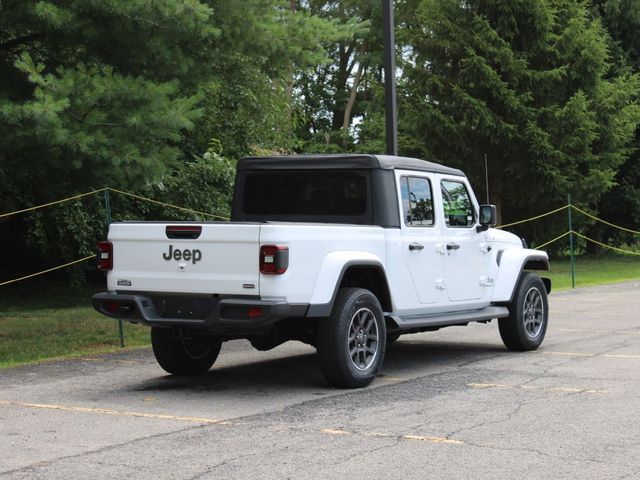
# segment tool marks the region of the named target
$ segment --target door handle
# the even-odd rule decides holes
[[[449,250],[458,250],[460,247],[460,245],[455,243],[448,243],[446,247],[448,251]]]
[[[415,242],[417,243],[411,243],[408,248],[409,248],[410,251],[416,250],[420,250],[424,249],[424,246],[422,244]]]

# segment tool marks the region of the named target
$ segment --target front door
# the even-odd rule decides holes
[[[442,210],[444,217],[446,239],[445,278],[446,289],[450,301],[460,301],[482,299],[492,281],[487,277],[490,258],[486,232],[477,233],[476,228],[475,210],[469,192],[464,182],[456,180],[443,179],[441,182]]]

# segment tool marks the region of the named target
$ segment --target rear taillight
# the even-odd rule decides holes
[[[265,245],[260,248],[260,272],[263,274],[282,274],[286,272],[289,264],[289,250],[287,246]]]
[[[102,241],[98,243],[97,260],[98,270],[108,271],[113,269],[113,247],[111,242],[107,241]]]

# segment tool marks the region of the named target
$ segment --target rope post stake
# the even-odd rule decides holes
[[[572,213],[571,194],[568,194],[568,215],[569,237],[570,259],[571,266],[571,270],[572,288],[575,289],[575,263],[574,240],[574,235],[572,221]]]
[[[112,222],[110,203],[109,190],[107,187],[104,191],[104,198],[106,214],[107,226],[107,233]],[[123,349],[125,346],[123,321],[120,319],[118,319],[118,332],[120,345]]]

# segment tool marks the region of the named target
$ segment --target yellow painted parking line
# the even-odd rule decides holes
[[[421,441],[435,443],[442,443],[447,444],[462,445],[466,442],[459,440],[451,439],[443,437],[437,437],[417,435],[404,435],[400,438],[407,440]]]
[[[50,404],[43,404],[0,400],[0,406],[13,406],[26,408],[65,411],[69,412],[144,418],[189,422],[201,424],[234,425],[234,422],[207,418],[148,413],[142,412],[119,411],[110,409]],[[443,444],[464,445],[465,441],[443,437],[409,434],[398,434],[375,432],[354,432],[342,429],[325,428],[318,431],[321,433],[336,436],[346,436],[355,435],[371,437],[392,438],[410,441],[418,441]],[[280,431],[297,431],[295,427],[282,424],[277,424],[270,426],[273,430]],[[300,430],[304,432],[309,430]]]
[[[377,432],[352,432],[341,429],[321,429],[319,432],[332,435],[359,435],[368,437],[389,438],[393,438],[410,441],[418,441],[443,444],[462,445],[466,443],[461,440],[453,439],[442,437],[422,435],[408,434],[397,434]]]
[[[544,388],[545,391],[552,392],[576,393],[602,394],[608,394],[609,392],[605,389],[585,389],[570,387],[551,387],[549,388]]]
[[[608,358],[627,359],[640,359],[640,355],[624,354],[606,354],[602,356]]]
[[[354,433],[345,430],[339,429],[321,429],[320,432],[323,433],[333,435],[351,435]]]
[[[512,386],[504,384],[484,383],[470,383],[466,385],[469,386],[473,388],[481,389],[492,388],[508,388]]]
[[[231,423],[223,420],[185,416],[178,416],[166,414],[161,414],[141,412],[121,411],[109,409],[51,404],[44,404],[8,401],[4,401],[0,400],[0,405],[5,405],[37,409],[57,410],[62,411],[116,416],[133,417],[167,420],[189,422],[203,424],[218,424],[227,425]]]
[[[373,432],[366,432],[362,435],[369,437],[375,437],[390,438],[395,437],[397,436],[389,433]]]
[[[608,394],[608,391],[604,389],[594,389],[570,387],[546,387],[531,385],[512,385],[504,384],[482,383],[470,383],[466,385],[475,389],[502,388],[532,390],[537,390],[547,392],[575,393],[598,394]]]

